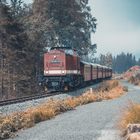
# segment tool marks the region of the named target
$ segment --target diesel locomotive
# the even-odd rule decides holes
[[[44,76],[43,85],[47,91],[48,89],[63,90],[61,91],[72,89],[76,87],[81,86],[85,84],[98,81],[112,77],[112,69],[108,67],[97,64],[85,62],[81,60],[76,51],[77,50],[75,50],[71,48],[58,47],[54,47],[50,49],[50,51],[44,54]]]

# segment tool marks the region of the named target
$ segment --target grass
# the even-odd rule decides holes
[[[140,124],[140,104],[135,104],[131,102],[129,104],[123,113],[120,119],[119,124],[120,125],[118,125],[120,129],[122,132],[122,137],[128,137],[129,135],[129,133],[133,133],[131,132],[127,133],[129,132],[128,131],[129,127],[128,126],[132,124]]]
[[[55,100],[51,99],[45,103],[42,104],[36,107],[33,107],[21,112],[14,113],[8,116],[1,116],[0,119],[0,139],[8,138],[12,136],[16,131],[34,126],[35,124],[40,122],[43,121],[48,120],[55,117],[57,115],[67,111],[75,109],[78,106],[83,105],[94,102],[99,101],[113,99],[119,97],[124,93],[125,89],[120,85],[118,81],[114,80],[110,80],[112,81],[103,82],[103,84],[91,93],[91,91],[88,91],[79,96],[75,97],[71,97],[61,100]]]
[[[120,125],[120,126],[122,129],[126,129],[129,123],[130,124],[139,124],[140,122],[140,105],[138,104],[136,104],[130,103],[126,110],[123,114],[121,118]]]

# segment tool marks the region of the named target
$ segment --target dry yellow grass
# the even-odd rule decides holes
[[[125,112],[123,114],[121,118],[120,125],[121,129],[126,129],[127,128],[128,124],[137,124],[138,123],[139,125],[140,121],[140,105],[139,104],[135,104],[131,103],[130,104],[127,108]]]
[[[115,80],[111,80],[111,81],[104,82],[101,87],[100,87],[91,93],[92,92],[88,91],[82,95],[76,97],[72,97],[62,100],[55,100],[51,99],[45,103],[40,105],[36,107],[30,108],[22,112],[15,113],[10,115],[6,117],[0,117],[0,138],[6,138],[10,137],[13,133],[14,132],[24,128],[32,127],[33,126],[37,123],[50,119],[61,113],[71,110],[80,105],[88,104],[89,103],[98,101],[111,99],[116,98],[120,96],[124,93],[124,89],[123,87],[119,85],[119,82]]]
[[[132,134],[134,130],[134,132],[138,132],[136,129],[136,128],[135,126],[132,130],[132,125],[136,124],[140,124],[140,104],[135,104],[131,102],[131,104],[130,102],[127,108],[125,108],[125,110],[122,115],[119,121],[119,124],[118,125],[120,129],[122,132],[122,137],[127,138],[125,137],[131,136],[131,132]],[[131,129],[129,128],[131,125]],[[134,133],[136,134],[138,133]]]
[[[119,97],[123,95],[124,94],[124,90],[126,90],[121,88],[123,87],[119,86],[116,86],[118,87],[114,88],[108,92],[106,96],[105,95],[105,99],[114,99]]]

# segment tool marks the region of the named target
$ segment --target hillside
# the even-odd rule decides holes
[[[129,81],[129,82],[136,85],[140,85],[140,66],[134,66],[132,67],[128,70],[125,72],[123,77],[125,77],[123,78]]]

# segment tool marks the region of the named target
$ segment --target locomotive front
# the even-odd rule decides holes
[[[76,84],[72,82],[74,81],[74,77],[80,74],[80,60],[78,56],[76,55],[75,54],[74,50],[73,50],[69,48],[66,49],[62,48],[52,48],[50,51],[44,54],[44,85],[45,89],[65,90],[68,90],[69,87],[73,85],[75,85]]]

